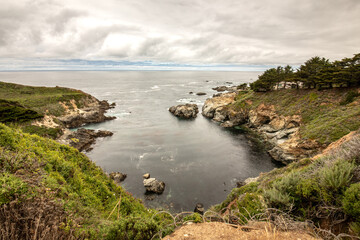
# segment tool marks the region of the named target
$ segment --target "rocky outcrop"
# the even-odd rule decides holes
[[[107,101],[98,101],[95,97],[89,96],[85,102],[84,100],[84,105],[82,108],[78,108],[74,100],[70,100],[71,107],[64,103],[60,102],[60,103],[65,110],[65,114],[57,118],[68,128],[73,128],[83,126],[84,124],[105,122],[103,121],[115,119],[115,117],[109,117],[104,115],[107,110],[114,107],[114,103],[110,105]]]
[[[208,118],[214,118],[216,110],[221,107],[224,107],[231,103],[232,103],[235,101],[236,93],[224,93],[222,94],[218,94],[213,96],[213,98],[207,98],[202,108],[202,115]]]
[[[214,90],[218,92],[223,92],[225,91],[234,92],[238,91],[238,87],[236,86],[230,86],[232,87],[224,86],[217,86],[219,87],[211,88]]]
[[[169,110],[171,113],[180,118],[190,119],[191,118],[196,118],[198,112],[199,112],[198,108],[196,104],[186,104],[184,105],[179,105],[170,107]]]
[[[76,131],[72,132],[68,131],[58,140],[60,143],[67,144],[78,149],[80,151],[88,151],[92,150],[91,145],[92,145],[96,142],[96,138],[111,136],[113,135],[113,133],[109,131],[98,130],[98,131],[87,129],[81,128]]]
[[[317,142],[310,140],[306,140],[301,138],[299,131],[302,119],[300,115],[286,116],[279,115],[273,105],[260,104],[257,108],[253,109],[249,107],[234,107],[228,105],[235,101],[235,93],[226,93],[224,94],[217,95],[211,99],[207,99],[204,105],[202,114],[207,117],[212,119],[217,122],[220,122],[222,127],[232,127],[245,124],[260,134],[269,144],[269,154],[276,160],[286,164],[296,160],[314,155],[321,147]]]
[[[164,191],[165,187],[165,183],[154,178],[143,179],[144,188],[145,187],[147,192],[150,192],[160,194]]]
[[[119,183],[125,180],[127,176],[128,175],[120,172],[113,172],[109,174],[109,177],[115,181],[117,183]]]

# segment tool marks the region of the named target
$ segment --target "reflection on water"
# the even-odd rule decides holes
[[[152,206],[167,206],[176,211],[185,210],[192,210],[197,202],[202,202],[206,207],[223,201],[238,181],[257,176],[261,172],[268,171],[275,167],[268,155],[262,150],[249,143],[249,139],[239,130],[229,131],[206,119],[200,113],[194,121],[183,121],[176,118],[169,113],[167,109],[171,106],[181,103],[196,103],[201,108],[204,101],[216,92],[210,88],[230,82],[240,84],[256,78],[257,73],[251,72],[133,72],[36,72],[14,73],[0,73],[1,80],[31,85],[56,86],[62,86],[80,89],[91,94],[100,99],[106,99],[117,104],[116,108],[110,110],[108,114],[118,118],[115,120],[87,126],[94,129],[106,129],[114,132],[114,136],[97,141],[97,145],[87,155],[107,172],[119,171],[128,174],[127,179],[123,182],[123,186],[137,197],[144,199],[145,203]],[[166,183],[164,194],[149,197],[145,195],[145,189],[142,183],[142,175],[148,172],[154,177]],[[199,96],[188,93],[205,92],[207,96]]]

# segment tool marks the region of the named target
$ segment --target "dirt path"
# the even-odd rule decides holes
[[[234,239],[249,240],[314,240],[319,239],[313,237],[308,234],[300,232],[283,232],[279,231],[272,227],[268,223],[260,224],[246,228],[247,227],[239,228],[234,227],[224,223],[213,222],[209,223],[192,224],[183,226],[175,230],[175,232],[170,235],[163,238],[165,240],[230,240]]]

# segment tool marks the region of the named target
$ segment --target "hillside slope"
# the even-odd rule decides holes
[[[7,239],[108,239],[149,239],[161,229],[168,230],[162,225],[171,223],[171,218],[158,213],[154,218],[155,210],[145,208],[140,201],[134,198],[122,188],[116,185],[102,170],[76,149],[58,143],[52,140],[25,133],[18,129],[13,129],[0,123],[0,239]],[[49,234],[53,237],[44,237]]]

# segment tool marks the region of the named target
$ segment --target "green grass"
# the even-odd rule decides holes
[[[74,99],[79,108],[82,104],[82,101],[89,96],[81,91],[67,88],[57,87],[39,87],[27,86],[16,84],[0,82],[0,99],[3,99],[11,101],[17,102],[26,108],[30,109],[39,113],[40,114],[45,114],[47,110],[51,115],[59,116],[64,113],[64,108],[58,102],[66,102],[72,99]]]

